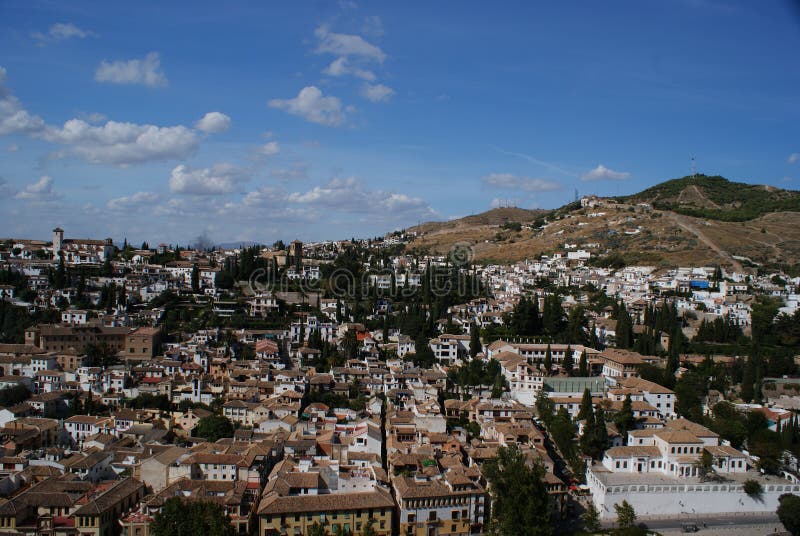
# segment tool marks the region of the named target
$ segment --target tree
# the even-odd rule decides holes
[[[83,351],[87,358],[87,362],[89,366],[96,367],[94,366],[106,367],[114,365],[118,363],[118,360],[113,349],[104,341],[97,344],[89,343],[85,345]]]
[[[743,487],[746,494],[751,497],[756,498],[761,496],[763,492],[763,487],[757,480],[749,479],[744,482]]]
[[[334,523],[334,527],[333,536],[351,536],[349,529],[346,529],[343,525],[335,524]]]
[[[208,501],[184,501],[179,497],[171,497],[165,501],[161,511],[155,514],[154,520],[150,528],[152,536],[183,536],[194,535],[215,536],[235,536],[236,532],[222,506],[214,502]]]
[[[589,501],[585,511],[581,517],[586,531],[591,532],[597,532],[601,530],[600,515],[598,510],[592,501]]]
[[[754,387],[757,373],[754,356],[750,355],[748,358],[744,370],[741,387],[741,397],[746,403],[750,403],[754,397]]]
[[[197,293],[200,289],[200,279],[199,268],[197,264],[195,263],[192,268],[191,277],[191,287],[193,292]]]
[[[584,420],[593,419],[594,415],[593,404],[591,394],[587,387],[584,391],[581,403],[579,412],[577,416],[577,420]]]
[[[548,344],[546,350],[544,361],[545,374],[550,375],[552,368],[552,356],[551,347],[549,343]]]
[[[569,343],[585,344],[586,340],[586,329],[587,319],[584,308],[580,305],[575,305],[570,311],[567,321],[567,338]]]
[[[571,460],[575,452],[575,439],[577,427],[573,422],[566,408],[562,406],[556,413],[551,423],[548,428],[553,439],[556,445],[565,459]]]
[[[713,466],[713,457],[709,451],[704,449],[700,457],[695,464],[698,469],[698,473],[702,481],[713,479],[716,473]]]
[[[617,515],[617,524],[620,529],[626,529],[633,528],[635,525],[637,516],[632,505],[625,500],[623,500],[622,504],[613,504]]]
[[[480,339],[480,331],[477,325],[473,323],[470,329],[470,344],[469,349],[470,357],[474,359],[482,350],[482,347]]]
[[[594,459],[600,459],[609,445],[608,433],[604,409],[599,405],[592,418],[587,421],[580,443],[581,449],[584,454]]]
[[[65,288],[68,284],[67,276],[63,252],[58,252],[59,260],[56,272],[54,281],[54,285],[57,289],[61,289]]]
[[[106,258],[104,261],[101,271],[101,275],[106,277],[110,277],[113,275],[114,271],[110,258]]]
[[[361,536],[378,536],[374,528],[375,518],[370,518],[364,526]]]
[[[578,375],[581,377],[587,377],[590,375],[589,372],[587,354],[585,349],[584,349],[579,360]]]
[[[619,302],[616,316],[617,324],[615,332],[616,334],[616,346],[619,348],[630,349],[633,345],[634,340],[632,322],[631,318],[623,302]]]
[[[702,397],[706,395],[708,391],[706,380],[704,376],[695,371],[690,371],[683,374],[680,379],[675,385],[674,389],[676,398],[675,411],[680,415],[696,422],[700,422],[703,416],[702,405]]]
[[[499,448],[497,457],[487,462],[484,471],[489,482],[493,501],[491,525],[498,536],[548,536],[552,534],[551,519],[552,506],[544,481],[544,468],[539,464],[529,467],[524,455],[515,444]]]
[[[634,415],[632,408],[632,401],[629,393],[623,402],[621,410],[614,416],[614,421],[620,434],[623,438],[627,438],[627,432],[634,429],[637,423],[637,420]]]
[[[794,536],[800,535],[800,496],[792,494],[784,494],[779,497],[779,505],[777,510],[777,514],[781,522],[788,531]]]
[[[565,351],[565,355],[562,366],[567,375],[572,376],[574,371],[574,359],[572,350],[570,344]]]
[[[7,387],[0,390],[0,406],[8,407],[16,405],[30,398],[31,394],[27,387],[21,383],[13,386]]]
[[[220,415],[211,415],[200,419],[194,431],[194,435],[205,439],[210,442],[214,442],[221,438],[232,437],[234,432],[234,427],[229,419]]]
[[[538,394],[535,403],[536,410],[539,418],[549,427],[555,414],[555,406],[554,401],[550,400],[545,390],[541,389]]]

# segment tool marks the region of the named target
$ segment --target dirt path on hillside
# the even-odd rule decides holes
[[[743,272],[744,270],[742,264],[731,256],[728,252],[722,249],[713,241],[692,223],[687,217],[671,212],[667,212],[670,218],[680,227],[696,236],[698,240],[717,253],[721,257],[730,263],[736,271]]]
[[[710,206],[716,209],[720,209],[721,207],[708,198],[696,185],[692,184],[693,185],[688,186],[682,190],[677,199],[679,204],[689,202],[687,203],[691,204],[691,199],[687,200],[686,197],[690,197],[690,189],[698,199],[706,203]]]
[[[703,200],[716,209],[720,209],[721,207],[707,197],[705,195],[697,186],[698,185],[693,185],[690,187],[692,187],[697,195]]]

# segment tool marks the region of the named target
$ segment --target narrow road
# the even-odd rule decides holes
[[[733,258],[728,252],[723,250],[700,230],[692,224],[688,218],[679,214],[672,212],[665,212],[677,225],[686,231],[696,236],[698,240],[717,253],[721,257],[730,263],[736,271],[740,272],[744,271],[743,267],[740,262]]]
[[[717,535],[750,535],[757,536],[780,533],[785,530],[775,514],[766,513],[753,515],[734,515],[702,516],[696,517],[691,514],[679,518],[651,520],[645,519],[640,520],[650,529],[665,534],[677,534],[682,533],[682,525],[686,523],[695,523],[699,528],[698,534]]]

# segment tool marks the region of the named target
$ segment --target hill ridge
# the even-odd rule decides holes
[[[652,264],[660,267],[720,264],[738,269],[747,268],[754,269],[761,265],[776,267],[800,266],[800,192],[769,186],[730,181],[720,176],[697,175],[664,181],[632,195],[612,197],[586,196],[587,207],[575,202],[550,210],[535,210],[510,207],[495,209],[446,222],[429,222],[407,229],[418,233],[408,247],[419,252],[445,253],[456,244],[471,243],[477,260],[485,262],[513,262],[575,247],[592,252],[592,263],[602,264],[609,257],[623,257],[626,263]],[[750,258],[754,263],[741,263],[740,258]]]

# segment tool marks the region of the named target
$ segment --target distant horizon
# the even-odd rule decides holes
[[[253,239],[231,240],[215,240],[207,236],[197,236],[184,242],[184,246],[178,241],[165,241],[161,238],[151,239],[132,239],[126,236],[120,238],[105,236],[101,238],[112,238],[114,245],[120,247],[126,240],[130,245],[135,246],[147,243],[152,250],[159,244],[163,243],[170,246],[189,247],[194,247],[197,240],[206,241],[210,247],[236,248],[240,246],[249,247],[255,245],[270,246],[281,239],[285,244],[298,237],[279,236],[267,241]],[[499,209],[546,210],[544,211],[556,210],[575,201],[573,191],[573,198],[560,205],[552,207],[522,207],[517,205],[493,206],[479,212],[455,216],[445,219],[434,219],[412,223],[405,227],[367,235],[354,235],[331,238],[307,239],[300,240],[307,243],[345,241],[353,239],[367,239],[385,236],[396,231],[406,230],[421,225],[436,223],[444,223],[474,216],[478,216]],[[672,180],[678,180],[692,177],[691,174],[650,184],[637,191],[620,194],[597,196],[606,198],[623,197],[640,193],[650,188]],[[41,240],[47,242],[52,240],[52,232],[47,238],[23,236],[7,236],[0,232],[0,238],[7,238]],[[754,183],[722,177],[731,182],[737,182],[747,184],[768,186],[787,191],[800,191],[764,183]],[[64,232],[66,238],[93,239],[100,239],[101,233],[95,236],[71,235],[68,230]],[[720,175],[701,173],[697,172],[696,177],[721,177]],[[591,193],[584,193],[579,192],[579,197],[598,195]],[[64,227],[58,224],[53,227]]]
[[[239,3],[222,8],[209,2],[112,4],[84,1],[54,5],[44,0],[7,0],[0,27],[0,234],[18,237],[46,236],[58,224],[70,234],[187,243],[202,235],[216,242],[256,241],[264,244],[291,237],[314,241],[378,235],[430,221],[447,221],[506,203],[529,209],[562,207],[578,194],[628,195],[664,181],[698,172],[748,183],[800,190],[800,111],[796,106],[800,75],[800,13],[792,2],[766,3],[675,0],[653,5],[626,0],[610,4],[557,5],[511,2],[501,8],[472,0],[456,9],[444,4],[373,4],[349,0],[316,4]]]

